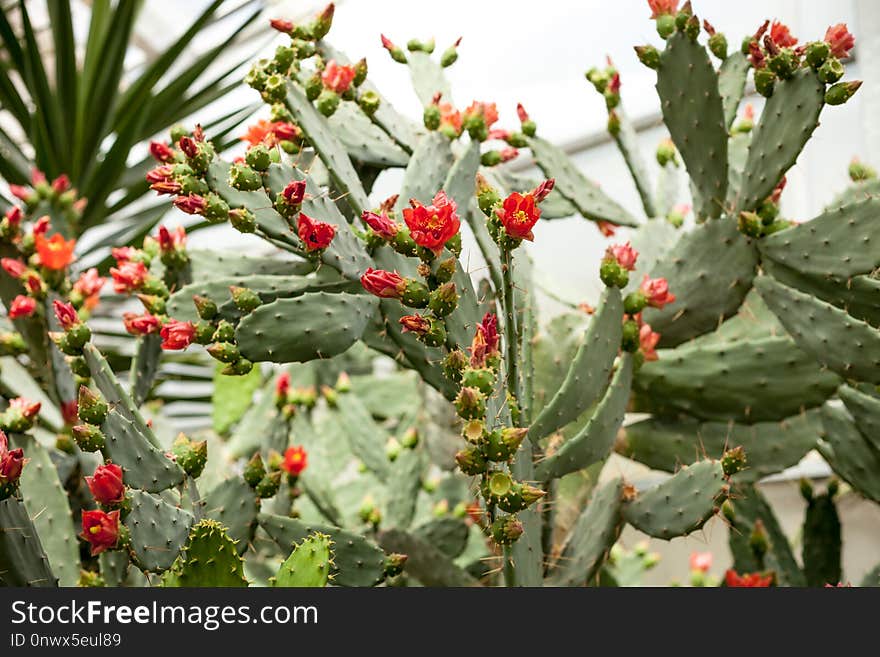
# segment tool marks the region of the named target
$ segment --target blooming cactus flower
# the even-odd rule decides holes
[[[99,294],[105,282],[104,278],[99,276],[97,268],[92,268],[82,273],[73,286],[73,291],[83,299],[83,303],[86,309],[93,309],[99,303]]]
[[[348,65],[339,65],[336,61],[331,59],[327,64],[321,75],[321,79],[325,88],[333,91],[339,94],[345,93],[350,87],[355,77],[356,73],[354,66]]]
[[[281,464],[281,468],[291,476],[296,477],[300,475],[307,467],[307,454],[305,449],[301,446],[294,446],[287,448],[284,454],[284,458]]]
[[[639,342],[641,351],[645,361],[653,361],[658,360],[658,356],[656,352],[656,347],[661,337],[659,333],[654,332],[649,324],[642,324],[639,330]]]
[[[12,301],[9,307],[8,314],[9,319],[18,319],[32,316],[36,308],[36,300],[31,297],[23,295],[17,295]]]
[[[108,463],[97,466],[92,477],[85,477],[86,482],[96,501],[103,505],[112,505],[123,501],[125,490],[123,482],[123,472],[119,465]]]
[[[705,573],[710,569],[713,561],[713,556],[711,552],[708,551],[704,552],[695,552],[691,553],[689,561],[690,571],[696,571]]]
[[[303,213],[300,212],[297,229],[298,235],[305,245],[306,250],[310,252],[319,251],[328,247],[334,238],[336,229],[335,225],[314,219]]]
[[[149,313],[139,315],[133,312],[127,312],[123,314],[123,320],[126,331],[130,334],[135,335],[145,335],[155,333],[159,331],[160,321],[158,317]]]
[[[647,0],[652,13],[650,18],[655,19],[661,16],[668,15],[675,15],[678,11],[678,0]]]
[[[361,278],[361,284],[366,291],[381,298],[385,298],[400,299],[406,288],[406,281],[395,271],[376,270],[372,268],[368,268]]]
[[[165,226],[160,226],[158,230],[157,241],[162,252],[171,252],[185,248],[186,242],[186,232],[183,226],[178,226],[174,233],[170,232]]]
[[[651,279],[646,274],[639,289],[645,296],[648,305],[655,308],[661,309],[667,304],[674,302],[676,298],[674,294],[670,293],[667,280],[665,278]]]
[[[732,569],[728,569],[725,574],[725,582],[728,587],[738,587],[757,588],[770,587],[773,582],[773,574],[763,575],[760,573],[749,573],[740,575]]]
[[[493,313],[487,312],[477,326],[477,330],[482,336],[486,343],[487,355],[492,355],[498,353],[500,339],[498,331],[498,327],[497,316]]]
[[[460,226],[460,222],[455,201],[447,197],[445,192],[441,190],[435,196],[431,205],[426,206],[414,200],[409,201],[413,207],[403,209],[404,220],[410,230],[412,239],[419,245],[438,254],[452,237],[458,233]]]
[[[283,198],[292,206],[297,206],[301,205],[305,198],[306,194],[306,180],[294,180],[287,184],[282,192]]]
[[[191,322],[187,322],[175,320],[169,320],[160,328],[160,334],[162,339],[161,348],[164,350],[177,350],[184,349],[191,344],[195,336],[195,327]]]
[[[470,118],[481,116],[487,128],[491,127],[499,118],[496,104],[487,102],[473,101],[469,107],[463,112],[463,120],[466,121]]]
[[[41,266],[54,271],[65,269],[74,259],[74,250],[76,242],[74,239],[69,240],[65,240],[61,234],[56,233],[47,240],[43,234],[37,234],[35,237],[35,245]]]
[[[440,112],[440,129],[444,128],[456,135],[460,135],[462,131],[462,114],[450,103],[446,102],[438,104]]]
[[[163,142],[151,141],[149,145],[149,151],[152,157],[161,162],[170,162],[174,160],[174,152],[172,148]]]
[[[854,47],[855,40],[853,35],[849,32],[845,23],[839,23],[828,28],[824,37],[824,41],[829,44],[831,54],[835,57],[840,58],[848,57],[852,48]]]
[[[117,267],[109,269],[114,281],[114,290],[118,293],[129,293],[140,289],[143,285],[148,275],[148,271],[143,262],[138,261],[126,260]]]
[[[606,250],[606,258],[614,259],[624,270],[633,271],[639,254],[632,248],[630,242],[625,243],[627,244],[609,246]]]
[[[532,241],[534,237],[532,229],[540,217],[541,212],[536,203],[534,195],[530,192],[524,195],[514,191],[503,201],[502,207],[495,211],[508,236],[517,239],[523,239]]]
[[[66,303],[57,299],[53,301],[53,309],[58,322],[65,331],[80,324],[80,320],[76,310],[70,303]]]
[[[21,448],[8,450],[8,439],[6,434],[0,429],[0,486],[7,484],[15,484],[20,477],[23,467],[27,461]]]
[[[91,555],[95,556],[109,549],[116,547],[119,537],[119,520],[120,512],[116,510],[108,513],[100,510],[82,511],[82,532],[80,536],[91,545]]]
[[[775,45],[781,48],[795,46],[799,40],[792,35],[787,25],[777,21],[773,21],[770,27],[770,32],[769,36]]]

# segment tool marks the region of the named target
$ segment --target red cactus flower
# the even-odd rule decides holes
[[[713,556],[711,552],[708,551],[704,552],[692,552],[689,561],[690,571],[708,572],[711,567],[713,560]]]
[[[61,403],[61,412],[64,423],[69,426],[78,423],[78,399],[72,399]]]
[[[119,535],[119,520],[120,512],[116,510],[108,513],[100,510],[82,511],[82,532],[80,536],[90,544],[92,557],[117,546]]]
[[[164,350],[179,350],[184,349],[192,343],[195,335],[195,327],[191,322],[187,322],[175,320],[169,320],[161,327],[160,334],[162,339],[161,348]]]
[[[27,420],[34,420],[39,413],[41,408],[41,402],[34,402],[23,397],[19,397],[8,400],[8,409]]]
[[[156,182],[150,185],[150,189],[161,195],[176,195],[180,194],[182,190],[182,186],[178,183],[172,180],[166,180],[164,181]]]
[[[70,303],[66,303],[57,299],[53,301],[53,307],[54,313],[61,327],[66,331],[81,323],[76,310]]]
[[[675,295],[669,292],[668,283],[665,278],[652,279],[646,274],[639,289],[646,296],[648,305],[655,308],[661,309],[666,305],[675,301]]]
[[[645,361],[653,361],[658,360],[658,356],[656,352],[656,347],[661,337],[659,333],[654,332],[649,324],[642,324],[639,331],[640,348]]]
[[[420,335],[426,335],[430,330],[431,326],[429,320],[419,315],[408,315],[400,317],[399,322],[404,332],[411,332]]]
[[[366,291],[378,297],[383,298],[400,299],[406,288],[406,281],[395,271],[377,270],[369,267],[360,279],[363,287]]]
[[[143,285],[148,275],[148,271],[143,262],[130,260],[127,260],[120,263],[118,267],[111,268],[110,272],[114,282],[114,290],[118,293],[129,293],[139,290]]]
[[[152,184],[162,182],[166,182],[173,177],[173,167],[170,165],[162,165],[157,167],[156,167],[148,172],[145,177],[146,181]]]
[[[174,199],[173,203],[175,207],[184,212],[191,215],[202,214],[205,210],[207,204],[205,199],[201,196],[194,194],[190,194],[186,196],[179,196]]]
[[[470,358],[469,363],[471,368],[476,369],[484,368],[486,366],[487,352],[487,347],[486,340],[483,333],[478,330],[473,337],[471,345],[469,349],[470,353]]]
[[[281,468],[293,477],[299,476],[307,467],[307,454],[305,449],[300,446],[288,447],[285,453]]]
[[[318,221],[301,212],[298,221],[298,235],[305,245],[307,251],[311,252],[321,250],[327,248],[332,241],[335,235],[336,227],[332,224]]]
[[[294,180],[287,184],[281,194],[290,206],[300,206],[306,198],[306,189],[307,185],[305,180]]]
[[[256,123],[249,126],[246,133],[239,138],[243,141],[247,141],[252,146],[266,142],[274,138],[273,127],[273,123],[261,118]]]
[[[798,40],[791,34],[787,25],[777,21],[773,21],[770,27],[770,37],[774,44],[780,48],[791,47],[797,44]]]
[[[62,270],[66,268],[74,259],[74,250],[76,243],[75,239],[67,240],[60,234],[56,233],[47,240],[43,234],[37,234],[35,237],[35,246],[42,267],[55,271]]]
[[[157,240],[161,251],[166,253],[176,251],[185,248],[187,235],[183,226],[178,226],[176,230],[173,234],[164,226],[160,226],[158,230]]]
[[[339,94],[343,94],[349,89],[356,74],[354,66],[348,65],[339,65],[336,61],[331,59],[327,64],[321,75],[321,79],[325,88],[333,91]]]
[[[491,103],[478,101],[473,101],[469,107],[463,112],[463,119],[466,120],[472,117],[481,116],[487,128],[491,127],[499,118],[497,108],[495,103]]]
[[[541,212],[536,203],[534,197],[530,192],[524,195],[514,191],[502,202],[502,207],[495,211],[507,234],[512,238],[532,241],[534,237],[532,229],[540,217]]]
[[[174,160],[174,151],[170,146],[163,142],[151,141],[149,145],[149,151],[151,156],[159,162],[170,162]]]
[[[296,28],[293,22],[287,19],[274,18],[270,20],[270,26],[277,31],[285,34],[289,34]]]
[[[50,227],[50,220],[48,216],[41,216],[33,225],[32,232],[35,239],[38,235],[45,235],[48,231]]]
[[[135,335],[145,335],[159,332],[160,322],[159,318],[149,313],[145,313],[142,315],[132,312],[127,312],[123,314],[123,320],[126,331],[130,334]]]
[[[24,458],[23,450],[19,448],[11,450],[8,449],[8,439],[6,434],[0,429],[0,485],[17,482],[20,477],[23,467],[28,460]]]
[[[595,223],[600,232],[604,237],[611,237],[615,235],[616,231],[616,226],[609,222],[600,220]]]
[[[22,261],[11,258],[0,258],[0,264],[6,273],[10,276],[16,279],[20,279],[24,275],[27,270],[27,266]]]
[[[728,569],[725,574],[725,582],[728,587],[738,587],[757,588],[770,587],[773,581],[773,575],[761,575],[761,573],[749,573],[740,575],[732,569]]]
[[[275,385],[275,393],[277,398],[282,399],[286,399],[290,389],[290,374],[287,372],[283,372],[277,377]]]
[[[9,319],[18,319],[32,316],[36,308],[36,300],[31,297],[23,295],[17,295],[12,301],[9,307],[8,314]]]
[[[387,212],[383,211],[380,215],[366,210],[362,214],[362,221],[378,236],[386,240],[394,239],[400,229],[396,222],[389,218]]]
[[[447,197],[445,192],[441,190],[435,196],[431,205],[425,206],[414,200],[409,201],[413,207],[404,209],[403,213],[404,219],[411,232],[411,236],[417,244],[436,253],[440,252],[448,241],[460,230],[460,220],[457,214],[455,201]]]
[[[16,229],[20,224],[23,214],[22,209],[18,206],[12,206],[5,214],[5,218],[11,228]]]
[[[298,139],[301,137],[302,133],[301,129],[293,123],[279,121],[272,123],[272,133],[276,139],[284,141],[290,141]]]
[[[484,337],[486,344],[487,354],[492,355],[498,352],[500,339],[498,331],[498,323],[497,316],[493,313],[487,312],[477,326],[477,331]]]
[[[555,178],[550,178],[542,181],[531,193],[535,197],[535,202],[540,203],[551,193],[555,186]]]
[[[178,144],[181,149],[187,157],[192,158],[198,154],[198,150],[196,142],[197,140],[188,136],[184,136],[179,139]]]
[[[92,268],[82,273],[73,286],[73,290],[82,296],[84,300],[83,304],[86,309],[90,310],[97,306],[99,302],[99,294],[105,282],[104,278],[99,276],[96,268]]]
[[[12,195],[21,200],[27,202],[30,197],[32,193],[30,188],[21,185],[13,184],[9,184],[9,190]]]
[[[606,250],[605,257],[614,259],[624,269],[628,271],[633,271],[639,254],[632,248],[630,242],[625,243],[627,244],[609,246]]]
[[[52,181],[51,186],[54,192],[58,194],[62,194],[67,191],[70,187],[70,182],[69,177],[65,174],[61,174]]]
[[[124,501],[125,487],[123,483],[123,471],[118,465],[111,463],[96,466],[93,476],[84,478],[95,500],[102,505],[111,505]]]
[[[759,70],[764,68],[766,64],[766,59],[762,50],[756,41],[751,41],[749,44],[749,60],[753,68]]]
[[[115,259],[118,266],[128,261],[133,260],[138,253],[138,250],[130,246],[125,246],[123,247],[114,247],[111,251],[111,256]]]
[[[854,47],[855,41],[854,36],[849,32],[845,23],[839,23],[828,28],[824,37],[824,41],[829,44],[831,54],[838,58],[844,58],[849,56],[850,50]]]
[[[450,128],[456,134],[460,134],[462,130],[462,126],[463,122],[461,113],[450,103],[446,102],[438,105],[440,112],[440,128]]]
[[[675,15],[678,11],[678,0],[648,0],[648,5],[652,12],[651,16],[652,20],[665,15]]]

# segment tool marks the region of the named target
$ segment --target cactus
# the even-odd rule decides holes
[[[661,541],[692,534],[721,512],[730,524],[735,568],[783,584],[816,584],[841,577],[834,487],[807,500],[803,571],[756,483],[795,464],[814,447],[855,492],[880,503],[878,331],[874,174],[864,164],[850,167],[856,184],[816,219],[797,226],[780,213],[785,177],[814,131],[822,108],[848,100],[859,84],[839,81],[843,64],[817,41],[800,51],[750,40],[748,55],[727,52],[725,37],[706,24],[706,46],[690,4],[657,20],[665,48],[638,47],[640,60],[655,71],[662,115],[671,139],[659,146],[656,192],[620,98],[620,76],[612,64],[586,73],[608,109],[608,129],[632,175],[647,221],[641,221],[580,172],[564,150],[538,135],[538,123],[518,105],[519,128],[500,129],[495,103],[476,101],[457,111],[443,70],[458,59],[457,42],[436,58],[433,41],[382,42],[394,61],[408,66],[423,112],[423,128],[404,119],[370,82],[365,59],[354,64],[327,41],[332,9],[301,25],[272,21],[292,42],[253,67],[246,81],[269,106],[272,120],[251,128],[244,160],[226,163],[201,129],[175,130],[146,179],[181,210],[261,239],[278,257],[188,250],[184,233],[162,229],[139,247],[114,250],[113,286],[143,303],[144,313],[125,314],[124,327],[139,339],[127,384],[91,334],[83,282],[72,276],[72,248],[50,218],[56,250],[39,252],[47,227],[28,205],[0,221],[4,250],[3,298],[17,332],[3,335],[4,358],[47,364],[44,372],[3,371],[2,387],[18,394],[0,408],[0,425],[23,450],[0,448],[1,574],[9,582],[187,586],[332,586],[625,585],[652,560],[614,546],[626,524]],[[607,236],[619,225],[631,228],[632,241],[608,246],[596,272],[604,287],[598,302],[542,326],[531,262],[522,243],[540,239],[539,221],[579,214]],[[213,429],[171,440],[163,415],[147,403],[173,352],[189,348],[185,366],[214,359]],[[668,474],[647,486],[617,478],[591,492],[580,488],[570,523],[559,519],[577,472],[599,473],[612,451]],[[749,111],[737,119],[749,71],[768,100],[757,123]],[[378,202],[371,191],[378,174],[402,168],[399,194]],[[504,165],[527,148],[547,180],[534,180]],[[486,269],[472,272],[462,246],[462,224],[467,223]],[[680,173],[688,175],[696,226],[677,203]],[[78,561],[69,529],[79,515],[90,550]],[[27,434],[39,420],[58,432],[54,448]],[[82,475],[95,471],[86,481],[94,499],[78,500]],[[23,400],[25,389],[42,393],[37,404]],[[56,484],[72,492],[70,508]],[[634,423],[626,411],[649,413]]]

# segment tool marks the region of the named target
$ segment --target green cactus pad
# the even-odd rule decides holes
[[[134,425],[134,430],[149,443],[158,449],[160,445],[152,429],[148,426],[131,397],[120,383],[102,354],[92,343],[87,343],[83,348],[83,355],[88,365],[94,382],[110,407]]]
[[[98,558],[100,566],[100,574],[104,582],[106,587],[119,587],[124,586],[128,576],[130,561],[129,553],[122,551],[105,551],[100,554]]]
[[[204,513],[206,517],[217,521],[225,527],[230,538],[236,542],[236,548],[239,554],[244,554],[253,538],[258,510],[258,501],[252,488],[240,477],[234,477],[221,482],[204,496]]]
[[[623,527],[621,513],[624,485],[622,479],[616,478],[595,491],[586,509],[582,511],[567,537],[561,553],[547,579],[547,586],[580,586],[594,582],[612,547],[617,540]]]
[[[258,256],[252,256],[230,251],[212,251],[187,248],[189,262],[188,268],[193,281],[204,281],[219,278],[240,278],[250,276],[290,275],[303,276],[314,270],[314,263],[299,259]]]
[[[451,517],[444,517],[432,520],[413,529],[411,533],[414,537],[421,539],[426,543],[435,547],[450,559],[454,559],[463,553],[468,544],[469,530],[468,526],[462,519]]]
[[[640,152],[637,133],[632,123],[620,107],[614,110],[619,121],[619,130],[612,135],[623,157],[638,192],[646,216],[655,218],[658,214],[655,208],[654,200],[651,188],[651,181]]]
[[[880,179],[871,179],[873,180],[862,181],[854,183],[838,194],[829,205],[825,209],[825,213],[841,207],[848,204],[862,201],[880,196]]]
[[[768,196],[787,171],[795,162],[806,143],[819,123],[819,116],[824,104],[825,85],[820,81],[813,70],[805,67],[798,70],[791,79],[777,82],[772,96],[766,103],[753,133],[741,189],[735,205],[736,213],[753,210]]]
[[[756,250],[752,242],[739,233],[735,222],[727,218],[702,224],[683,234],[675,245],[651,272],[652,277],[665,277],[677,300],[661,309],[647,308],[643,315],[645,321],[650,324],[653,330],[661,334],[660,347],[671,347],[716,328],[724,318],[731,316],[739,307],[751,286],[758,260]]]
[[[824,213],[812,220],[769,236],[761,241],[760,248],[762,255],[803,274],[819,277],[827,277],[845,280],[859,274],[869,274],[880,266],[880,249],[869,246],[880,243],[880,223],[876,220],[880,209],[880,197],[852,203]],[[865,248],[853,248],[857,245]]]
[[[143,403],[149,395],[159,370],[159,363],[161,355],[161,337],[157,334],[150,334],[139,337],[136,344],[134,357],[131,364],[130,381],[131,394],[133,403],[139,405]]]
[[[368,118],[354,102],[343,101],[332,116],[327,120],[332,131],[345,148],[350,158],[362,164],[367,164],[383,168],[406,166],[409,157],[407,153],[388,136],[381,128]]]
[[[413,86],[422,107],[431,104],[433,97],[438,92],[442,94],[442,102],[453,102],[450,85],[440,64],[433,59],[430,54],[420,51],[407,52],[407,61]]]
[[[434,195],[443,187],[454,161],[449,139],[441,133],[435,131],[429,133],[420,140],[406,168],[397,205],[398,211],[409,206],[410,199],[415,199],[424,204],[429,204]]]
[[[733,480],[739,482],[752,482],[797,464],[816,444],[822,431],[821,423],[816,410],[777,422],[762,422],[748,425],[723,422],[701,422],[684,418],[679,420],[652,418],[628,425],[625,430],[626,437],[618,451],[627,456],[653,469],[673,472],[683,464],[705,457],[720,459],[726,449],[742,446],[747,454],[746,469],[734,475]]]
[[[343,145],[333,132],[329,124],[306,97],[302,89],[291,81],[288,85],[285,103],[296,119],[297,123],[308,140],[313,146],[327,169],[334,184],[344,196],[355,214],[359,214],[370,206],[366,193]]]
[[[629,238],[632,246],[639,254],[635,270],[630,275],[630,281],[624,289],[624,294],[633,291],[639,287],[645,275],[650,275],[657,265],[674,246],[681,234],[680,230],[667,221],[660,220],[656,221],[648,221],[632,231]]]
[[[480,582],[458,566],[436,546],[421,538],[399,529],[390,529],[379,533],[379,543],[386,552],[406,554],[407,558],[404,571],[425,586],[462,587],[480,586]]]
[[[731,497],[734,510],[734,518],[729,531],[729,544],[734,561],[733,568],[740,573],[772,570],[776,575],[779,584],[783,586],[805,586],[805,581],[802,572],[794,556],[787,538],[771,508],[767,501],[755,487],[750,485],[737,486]],[[757,562],[753,552],[749,545],[749,538],[757,519],[762,522],[768,541],[768,549],[765,555],[763,564]]]
[[[697,193],[695,197],[695,211],[699,217],[719,217],[726,197],[727,179],[727,125],[719,88],[719,79],[704,46],[692,41],[681,31],[668,38],[657,72],[657,85],[664,121],[677,148],[681,155]]]
[[[839,279],[806,275],[780,264],[768,258],[762,261],[762,270],[784,285],[800,290],[847,311],[852,316],[880,328],[880,280],[869,275],[861,275],[846,279]]]
[[[844,384],[838,391],[838,395],[854,419],[859,430],[865,439],[880,453],[880,397]]]
[[[459,213],[463,214],[469,207],[474,198],[476,185],[475,178],[480,166],[480,151],[478,143],[473,142],[461,153],[456,157],[454,162],[448,169],[442,187],[448,196],[455,201],[459,209]],[[544,206],[542,202],[541,207],[543,212]]]
[[[236,331],[237,342],[243,356],[252,361],[293,362],[303,362],[319,358],[329,358],[347,350],[360,338],[378,304],[377,298],[371,296],[342,293],[309,292],[293,299],[280,299],[260,307],[242,320]]]
[[[834,393],[840,381],[836,375],[820,367],[813,357],[803,351],[786,335],[730,343],[700,338],[671,350],[662,350],[657,361],[645,363],[636,376],[637,405],[656,412],[682,411],[698,418],[709,420],[730,420],[747,423],[783,419],[805,408],[819,406]]]
[[[0,583],[5,586],[28,587],[57,587],[57,579],[53,573],[37,532],[23,502],[13,496],[0,501]]]
[[[620,346],[623,308],[620,292],[615,288],[605,288],[599,305],[572,360],[565,378],[557,392],[533,422],[529,432],[531,440],[536,441],[571,422],[598,400],[607,386],[612,367]]]
[[[328,535],[334,543],[334,583],[340,586],[353,587],[367,587],[377,585],[384,577],[384,553],[374,544],[357,534],[336,527],[315,525],[308,525],[297,520],[271,514],[262,513],[257,517],[261,527],[283,550],[292,549],[295,544],[306,539],[309,535],[316,531]]]
[[[421,486],[421,477],[423,466],[421,452],[417,449],[410,449],[404,448],[390,466],[387,482],[388,488],[391,493],[386,506],[385,520],[388,526],[406,529],[412,521],[416,510],[416,504]]]
[[[385,452],[385,444],[388,438],[387,434],[373,419],[365,406],[357,396],[350,394],[344,394],[339,396],[336,409],[341,427],[345,433],[352,453],[371,471],[383,482],[389,478],[391,470],[391,465]]]
[[[846,410],[826,405],[822,410],[822,418],[825,431],[822,439],[818,444],[818,450],[836,473],[862,495],[876,502],[880,502],[880,455],[862,435]]]
[[[37,532],[53,573],[58,578],[59,586],[75,586],[79,577],[80,565],[78,540],[66,493],[63,489],[49,451],[30,435],[12,433],[9,437],[12,447],[22,448],[28,461],[22,472],[19,485],[21,498]]]
[[[204,520],[193,526],[186,545],[172,566],[162,577],[162,587],[247,587],[248,583],[243,574],[243,561],[236,551],[235,542],[229,537],[221,524],[213,520]]]
[[[123,523],[130,533],[130,545],[133,558],[140,568],[146,571],[161,571],[170,568],[185,543],[194,520],[190,513],[165,501],[158,497],[139,490],[131,490],[132,509]]]
[[[653,488],[641,493],[633,500],[625,504],[623,510],[624,519],[637,529],[651,536],[667,540],[674,537],[687,535],[701,528],[717,511],[727,494],[729,486],[724,477],[720,461],[703,460],[684,467],[670,478]]]
[[[333,542],[328,535],[317,532],[311,535],[295,546],[291,554],[280,567],[272,585],[278,587],[299,587],[318,588],[327,586],[333,564]]]
[[[531,190],[537,187],[540,180],[529,175],[516,171],[511,171],[504,167],[485,168],[483,172],[494,186],[498,187],[506,195],[515,191]],[[541,215],[541,220],[550,220],[571,217],[579,213],[574,205],[555,189],[540,203]]]
[[[568,439],[556,452],[537,464],[535,471],[536,478],[542,481],[561,477],[566,474],[585,468],[606,458],[611,450],[618,431],[624,418],[632,380],[632,355],[627,353],[622,356],[617,369],[605,395],[585,427],[574,436]]]
[[[814,496],[808,501],[803,524],[803,545],[802,552],[803,568],[807,586],[821,587],[827,584],[835,585],[842,581],[841,560],[842,556],[841,533],[841,522],[831,492],[826,492],[820,495]]]
[[[763,276],[755,280],[755,286],[762,297],[800,347],[821,363],[842,376],[856,378],[880,384],[880,331],[849,315],[844,311],[804,293],[784,285],[767,276]]]
[[[152,445],[131,421],[120,415],[117,409],[111,409],[101,427],[105,440],[104,452],[107,459],[123,468],[123,480],[129,486],[151,492],[158,492],[179,484],[183,481],[185,474],[177,464],[166,456],[164,451]]]
[[[728,139],[728,185],[726,205],[731,208],[738,195],[742,185],[743,174],[748,157],[748,153],[751,140],[751,133],[735,133]]]
[[[537,163],[547,178],[554,178],[556,182],[555,189],[576,208],[581,215],[593,221],[607,221],[617,225],[636,226],[637,222],[632,215],[603,192],[595,183],[590,180],[576,167],[567,154],[558,147],[539,137],[528,137],[527,141]]]
[[[729,129],[735,119],[737,110],[744,93],[746,81],[750,66],[746,57],[740,51],[729,55],[721,64],[718,71],[718,88],[722,101],[725,125]]]

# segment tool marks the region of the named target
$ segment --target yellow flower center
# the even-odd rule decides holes
[[[100,526],[95,525],[89,528],[89,532],[93,535],[94,535],[100,532]]]

